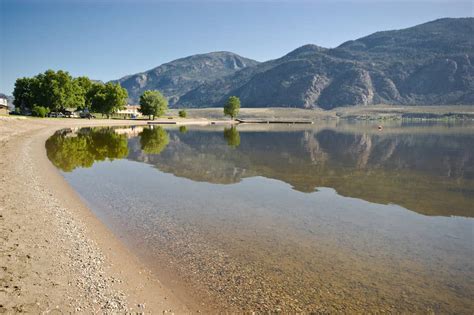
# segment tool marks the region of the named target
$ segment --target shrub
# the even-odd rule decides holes
[[[184,118],[188,117],[187,116],[187,114],[185,110],[180,110],[179,113],[179,117]]]
[[[32,115],[34,116],[43,118],[47,116],[50,111],[49,108],[48,108],[41,106],[37,106],[37,105],[32,108]]]

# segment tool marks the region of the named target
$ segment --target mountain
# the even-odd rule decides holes
[[[175,60],[144,72],[127,76],[115,81],[120,83],[128,91],[130,102],[137,103],[140,96],[145,90],[160,90],[168,99],[171,106],[177,103],[182,95],[190,91],[203,84],[234,73],[239,70],[249,67],[257,65],[257,61],[245,58],[230,52],[214,52],[210,53],[195,55]]]
[[[240,96],[243,107],[289,107],[329,109],[342,106],[381,104],[436,105],[448,104],[474,104],[474,67],[472,59],[474,55],[474,18],[444,18],[406,29],[380,32],[358,39],[346,42],[335,48],[329,49],[313,45],[302,46],[280,58],[260,63],[229,53],[219,52],[180,59],[143,73],[123,78],[118,81],[128,90],[133,101],[146,89],[160,89],[170,100],[170,105],[177,107],[206,107],[221,106],[230,95]]]

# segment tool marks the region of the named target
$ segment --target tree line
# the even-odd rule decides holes
[[[120,84],[95,82],[84,76],[73,78],[68,72],[60,70],[58,71],[48,70],[33,77],[24,77],[16,80],[13,94],[15,107],[20,109],[21,112],[32,112],[43,116],[43,113],[52,112],[61,112],[69,108],[72,108],[80,110],[87,109],[94,112],[101,113],[107,117],[121,109],[126,105],[128,94],[127,90],[121,87]]]
[[[71,108],[78,110],[87,110],[104,115],[108,117],[126,106],[128,95],[127,90],[121,87],[119,83],[104,83],[90,80],[87,76],[73,77],[66,71],[49,70],[32,77],[24,77],[16,80],[13,93],[15,106],[22,113],[30,112],[38,116],[44,117],[50,112],[61,112]],[[140,112],[144,115],[148,115],[150,119],[162,116],[168,109],[168,100],[157,90],[147,90],[140,97]],[[224,114],[234,119],[237,115],[240,108],[240,100],[234,96],[230,96],[224,107]],[[186,118],[186,110],[181,110],[178,116]]]

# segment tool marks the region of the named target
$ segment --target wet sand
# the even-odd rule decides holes
[[[57,311],[62,313],[81,312],[121,312],[184,313],[189,312],[183,302],[177,299],[173,292],[163,286],[91,212],[47,159],[44,142],[52,133],[60,128],[91,125],[129,125],[129,121],[38,119],[24,119],[0,117],[0,179],[1,183],[0,198],[0,313],[16,313],[20,312],[39,313]]]

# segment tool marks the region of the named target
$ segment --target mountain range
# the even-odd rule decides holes
[[[221,106],[229,96],[234,95],[241,99],[242,107],[286,107],[330,109],[343,106],[382,104],[431,105],[474,104],[474,67],[472,58],[474,54],[474,18],[444,18],[405,29],[379,32],[359,39],[346,42],[335,48],[326,48],[313,45],[305,45],[294,50],[281,58],[264,62],[258,62],[230,52],[217,52],[195,55],[166,63],[148,71],[127,76],[115,81],[128,90],[130,103],[138,103],[139,97],[145,90],[160,90],[168,99],[171,107],[212,107]]]

